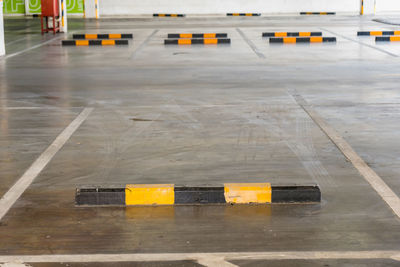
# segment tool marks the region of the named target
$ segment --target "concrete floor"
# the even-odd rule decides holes
[[[297,91],[335,129],[396,193],[400,196],[400,165],[399,132],[400,94],[398,84],[400,76],[400,43],[375,44],[374,37],[356,37],[357,30],[389,30],[398,28],[357,17],[296,17],[224,18],[104,19],[99,21],[69,20],[69,33],[134,33],[134,40],[126,47],[62,47],[59,40],[67,36],[39,35],[39,19],[5,19],[5,39],[8,56],[0,60],[0,195],[4,195],[57,136],[85,107],[92,107],[93,111],[0,222],[0,255],[167,253],[318,251],[400,251],[400,220],[370,185],[294,99],[293,92]],[[320,184],[323,203],[312,205],[140,207],[80,208],[74,206],[75,186],[135,183],[168,183],[198,185],[232,182],[261,182],[280,184]],[[372,260],[360,259],[293,260],[279,261],[254,259],[230,261],[232,266],[400,266],[400,261],[383,257]],[[325,36],[337,36],[337,44],[270,45],[261,35],[262,31],[322,31]],[[227,32],[232,41],[231,45],[211,46],[163,46],[167,32]],[[194,261],[162,262],[155,261],[128,266],[200,266]],[[29,263],[33,266],[50,266],[49,263]],[[115,262],[103,266],[126,266]],[[71,266],[92,266],[89,262]]]

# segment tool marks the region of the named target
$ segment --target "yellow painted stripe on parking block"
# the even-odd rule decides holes
[[[237,13],[234,13],[231,15],[235,16],[239,16],[241,14]]]
[[[204,44],[218,44],[218,39],[204,39]]]
[[[85,39],[97,39],[97,34],[85,34]]]
[[[189,39],[179,39],[178,42],[179,45],[190,45],[191,44],[191,40]]]
[[[372,36],[381,36],[382,35],[382,31],[371,31],[370,34]]]
[[[296,43],[296,37],[285,37],[287,38],[283,38],[284,43]]]
[[[127,184],[125,190],[125,205],[173,205],[175,200],[174,185],[172,184],[142,184],[144,185],[136,184]]]
[[[327,12],[320,12],[320,15],[327,15]]]
[[[394,35],[400,35],[400,31],[394,31]]]
[[[271,203],[272,190],[270,183],[229,183],[224,185],[224,192],[226,203],[246,204],[251,203]]]
[[[390,41],[400,41],[400,36],[391,36],[390,39]]]
[[[165,14],[158,14],[159,17],[165,17]]]
[[[177,17],[177,14],[171,14],[171,17]]]
[[[248,16],[252,16],[254,14],[250,13],[247,13],[244,15]]]
[[[180,34],[180,38],[192,38],[192,34]]]
[[[275,35],[275,37],[286,37],[287,36],[287,32],[276,32]]]
[[[87,46],[89,45],[89,41],[87,40],[76,40],[75,43],[76,46]]]
[[[215,38],[216,36],[216,34],[214,33],[205,33],[203,37],[206,38]]]
[[[306,37],[311,36],[311,32],[299,32],[299,36],[302,37]]]
[[[321,37],[310,37],[310,43],[318,43],[323,42],[323,38]]]
[[[115,45],[115,40],[102,40],[102,45]]]
[[[109,38],[112,39],[121,39],[121,34],[109,34]]]

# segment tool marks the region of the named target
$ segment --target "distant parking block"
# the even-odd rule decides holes
[[[378,42],[400,42],[400,36],[390,36],[386,37],[376,37],[375,41]]]
[[[227,13],[227,16],[261,16],[261,13]]]
[[[300,15],[336,15],[336,13],[334,12],[300,12]]]
[[[400,31],[359,31],[358,33],[357,31],[357,36],[374,36],[391,35],[389,36],[396,35],[400,35]]]
[[[262,35],[264,37],[299,37],[316,36],[322,36],[322,32],[263,32]]]
[[[225,38],[227,37],[227,33],[171,33],[173,34],[168,34],[168,38],[207,38]]]
[[[118,187],[81,187],[76,189],[75,202],[77,206],[138,206],[161,205],[193,205],[216,204],[243,204],[306,203],[319,203],[321,200],[321,191],[317,185],[308,185],[278,186],[267,183],[226,183],[226,184],[214,186],[182,186],[171,184],[130,184]]]
[[[285,37],[281,38],[270,38],[269,41],[271,43],[315,43],[332,42],[336,42],[336,37]]]
[[[73,34],[73,39],[131,39],[133,38],[133,34]]]
[[[153,14],[153,17],[184,17],[187,15],[183,14]]]
[[[230,44],[230,39],[225,38],[225,39],[210,38],[208,39],[168,39],[164,40],[164,44],[167,45],[194,45],[198,44],[203,45],[222,44]]]
[[[129,44],[128,40],[62,40],[62,45],[65,46],[108,46],[123,45],[127,45]]]

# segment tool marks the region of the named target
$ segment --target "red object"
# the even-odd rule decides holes
[[[54,34],[60,31],[60,23],[59,18],[60,20],[59,11],[59,5],[58,0],[41,0],[41,30],[42,34],[45,33],[53,31]],[[53,18],[52,19],[53,24],[51,28],[49,28],[49,18]],[[45,19],[45,26],[43,20],[43,19]]]

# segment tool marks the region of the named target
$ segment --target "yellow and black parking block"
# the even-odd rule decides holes
[[[111,205],[118,206],[164,205],[188,205],[211,204],[256,204],[291,203],[317,203],[321,201],[321,191],[317,185],[312,185],[300,186],[296,185],[290,186],[273,186],[269,183],[227,183],[219,186],[179,186],[172,184],[130,184],[120,187],[82,187],[76,189],[75,202],[76,206],[107,206]]]
[[[400,35],[400,31],[358,31],[357,34],[359,36],[380,36],[387,35],[391,36],[396,35]]]
[[[62,45],[65,46],[108,46],[125,45],[129,45],[128,40],[62,40]]]
[[[184,17],[187,15],[183,14],[153,14],[153,17]]]
[[[270,38],[269,41],[271,43],[315,43],[332,42],[336,42],[336,37],[284,37],[280,38]]]
[[[322,36],[322,32],[263,32],[262,35],[262,37],[301,37],[318,36]]]
[[[73,39],[131,39],[133,38],[133,34],[73,34]]]
[[[199,44],[203,45],[222,44],[230,44],[230,39],[226,38],[207,38],[205,39],[165,39],[164,42],[165,45],[192,45]]]
[[[378,42],[399,42],[400,40],[400,36],[389,36],[387,37],[376,37],[375,41]]]
[[[336,13],[334,12],[300,12],[300,15],[336,15]]]
[[[261,16],[261,13],[228,13],[225,15],[230,16]]]
[[[168,38],[177,38],[175,39],[182,38],[225,38],[227,37],[227,33],[170,33],[172,34],[168,34]]]

